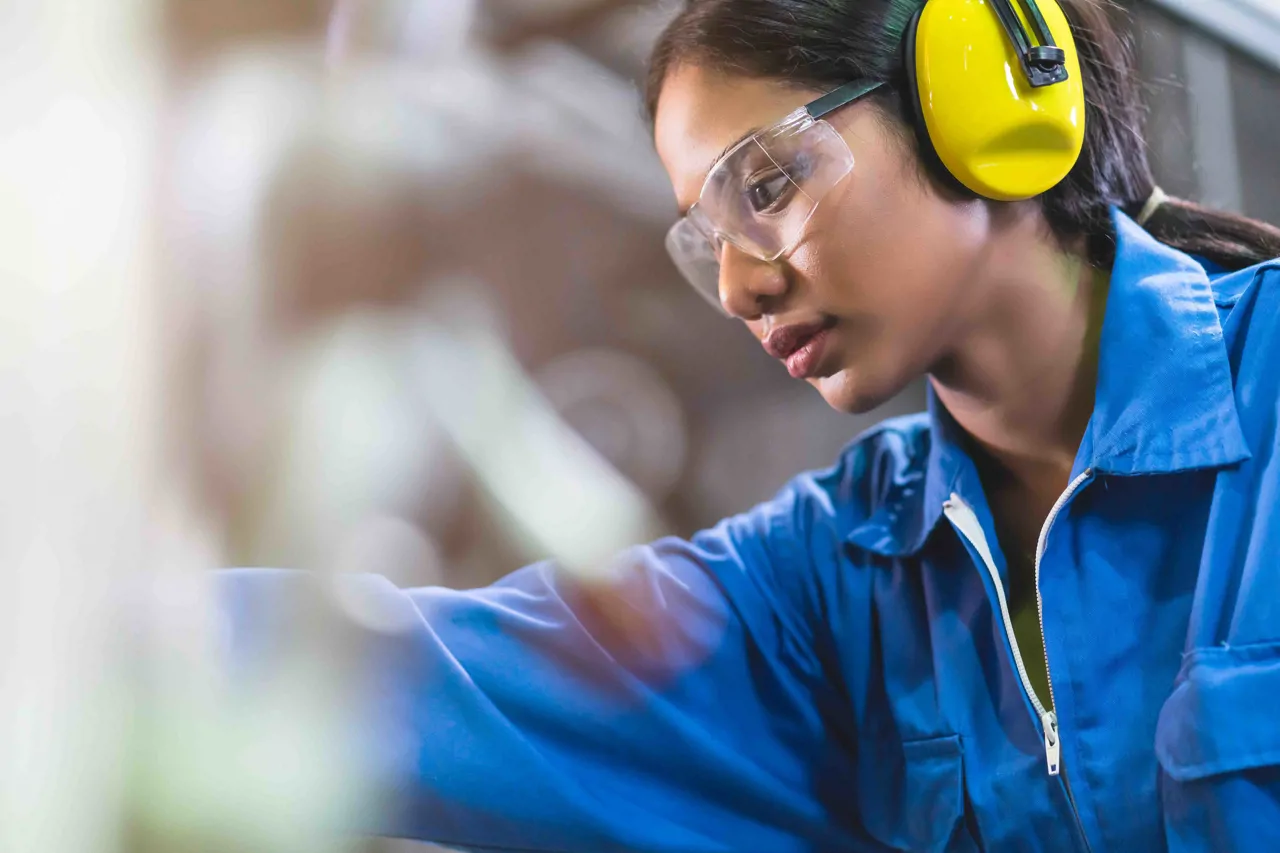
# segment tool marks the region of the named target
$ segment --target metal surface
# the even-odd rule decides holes
[[[1152,4],[1171,12],[1204,29],[1227,43],[1276,69],[1280,69],[1280,0],[1151,0]]]
[[[1182,40],[1184,69],[1191,120],[1190,124],[1195,170],[1202,200],[1215,206],[1241,212],[1243,204],[1242,178],[1239,159],[1229,52],[1220,42],[1195,32],[1186,32]]]

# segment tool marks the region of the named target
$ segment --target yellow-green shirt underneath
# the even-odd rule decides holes
[[[1028,677],[1038,697],[1046,709],[1053,710],[1038,610],[1035,600],[1031,600],[1013,614],[1014,633]]]

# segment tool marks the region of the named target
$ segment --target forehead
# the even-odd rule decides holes
[[[723,74],[691,65],[674,68],[664,84],[655,117],[655,141],[659,155],[669,175],[682,210],[696,202],[709,169],[724,149],[748,131],[768,126],[781,119],[816,95],[778,82]]]

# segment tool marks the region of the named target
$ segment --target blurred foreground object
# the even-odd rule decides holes
[[[191,498],[189,466],[175,453],[168,384],[177,351],[168,335],[171,304],[156,284],[151,208],[159,134],[160,80],[153,5],[139,0],[53,0],[0,4],[0,63],[6,83],[0,92],[0,387],[6,414],[0,421],[0,502],[0,849],[8,853],[224,853],[309,853],[351,847],[334,828],[363,801],[364,778],[343,736],[343,669],[294,668],[295,677],[247,700],[224,677],[216,611],[200,576],[220,563],[218,522]]]
[[[114,644],[111,599],[138,567],[150,541],[160,459],[155,302],[149,288],[145,217],[157,79],[147,32],[151,9],[143,0],[51,0],[36,3],[6,0],[0,8],[0,241],[0,395],[6,412],[0,423],[0,654],[0,849],[10,853],[87,853],[114,849],[122,817],[121,745],[127,710]]]
[[[537,504],[555,507],[551,494],[590,494],[595,469],[616,480],[611,464],[644,486],[642,502],[671,492],[683,471],[686,441],[682,407],[657,373],[620,353],[558,359],[534,378],[522,366],[530,341],[578,315],[525,318],[520,306],[573,297],[551,289],[598,284],[564,279],[548,257],[536,268],[520,260],[531,252],[557,250],[574,226],[530,218],[539,200],[565,183],[653,223],[664,220],[667,201],[654,172],[622,168],[640,142],[621,146],[608,126],[580,126],[586,105],[547,98],[552,77],[570,73],[573,60],[552,50],[521,64],[529,72],[513,78],[506,64],[476,53],[424,65],[357,54],[336,65],[311,48],[296,45],[248,50],[227,56],[181,94],[173,123],[171,263],[184,288],[198,360],[188,381],[194,450],[209,499],[228,520],[228,549],[234,563],[329,570],[362,566],[405,584],[482,585],[525,563],[562,552],[527,530],[517,535],[491,475],[497,458],[523,458],[544,470],[526,489],[548,488]],[[586,417],[607,447],[583,456],[552,455],[555,465],[513,453],[526,435],[520,424],[500,419],[477,449],[440,420],[476,402],[486,386],[475,376],[448,389],[432,387],[451,348],[432,341],[460,330],[457,314],[494,313],[481,348],[500,357],[505,377],[542,408],[549,429],[580,445],[565,417]]]

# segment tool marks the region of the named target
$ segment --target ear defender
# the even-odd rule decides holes
[[[1077,49],[1068,21],[1056,0],[927,0],[908,29],[903,46],[909,95],[914,102],[918,136],[950,176],[978,196],[999,201],[1019,201],[1043,194],[1064,180],[1081,156],[1085,134],[1085,99]]]

